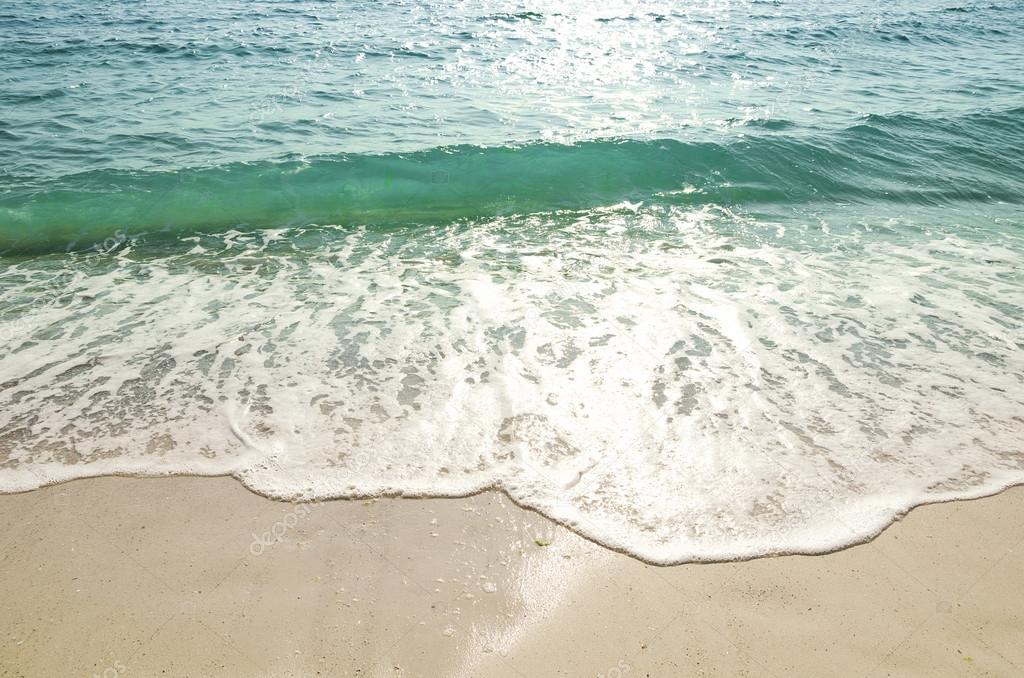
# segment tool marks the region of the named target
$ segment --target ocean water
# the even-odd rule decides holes
[[[918,504],[982,496],[1024,480],[1024,4],[1014,1],[695,2],[325,1],[128,2],[12,0],[0,10],[0,489],[21,492],[62,480],[115,473],[233,475],[257,492],[294,501],[376,495],[459,496],[492,487],[600,542],[658,564],[825,551],[866,539]]]

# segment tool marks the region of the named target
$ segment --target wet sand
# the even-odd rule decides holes
[[[917,508],[874,541],[825,556],[788,556],[733,563],[653,567],[590,542],[493,492],[465,499],[388,499],[292,505],[259,498],[230,478],[104,478],[78,481],[23,494],[0,496],[0,676],[431,676],[606,676],[866,676],[1024,676],[1024,487],[992,498]]]

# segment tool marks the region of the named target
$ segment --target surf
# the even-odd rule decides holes
[[[627,201],[653,205],[697,206],[705,204],[747,208],[837,203],[930,206],[952,204],[1017,203],[1024,192],[1022,160],[1007,148],[1024,144],[1024,108],[939,120],[908,115],[870,116],[837,134],[754,134],[733,140],[707,141],[608,139],[569,144],[541,143],[493,147],[457,146],[394,154],[349,154],[153,172],[102,170],[42,181],[14,178],[0,197],[0,250],[12,254],[91,249],[122,233],[154,243],[228,228],[257,229],[299,224],[376,225],[438,224],[494,216],[588,209]]]

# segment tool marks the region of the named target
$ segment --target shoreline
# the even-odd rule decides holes
[[[230,476],[115,477],[74,480],[0,498],[4,615],[0,675],[138,675],[307,676],[745,675],[810,676],[1018,675],[1024,662],[1018,640],[1024,629],[1024,486],[1006,489],[984,500],[955,501],[912,510],[869,541],[823,555],[772,556],[743,561],[656,566],[608,549],[491,490],[463,498],[385,498],[293,504],[260,496]]]
[[[465,493],[443,494],[426,494],[391,492],[334,496],[304,500],[262,493],[248,485],[242,478],[233,473],[219,473],[206,475],[198,473],[149,473],[115,472],[50,481],[35,488],[6,491],[0,490],[0,497],[28,494],[79,482],[106,479],[150,480],[173,479],[208,479],[232,481],[254,496],[274,503],[292,506],[313,506],[339,502],[361,502],[383,500],[405,500],[418,501],[471,499],[488,494],[501,495],[503,499],[520,509],[559,526],[594,545],[653,567],[676,567],[685,565],[739,563],[761,559],[792,556],[825,556],[870,543],[918,509],[926,507],[977,501],[997,496],[1006,492],[1019,489],[1024,493],[1024,480],[1011,482],[992,488],[984,488],[975,493],[949,498],[944,497],[916,503],[899,510],[881,527],[863,536],[858,536],[837,546],[801,549],[771,551],[750,556],[713,558],[697,558],[675,562],[660,562],[591,536],[584,531],[549,516],[542,510],[519,501],[498,484],[485,485]]]

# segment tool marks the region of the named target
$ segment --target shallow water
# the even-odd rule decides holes
[[[16,491],[63,479],[111,473],[230,473],[265,495],[305,499],[376,494],[453,495],[494,487],[595,539],[657,563],[833,549],[872,535],[913,504],[982,495],[1024,480],[1024,218],[1024,68],[1020,3],[852,3],[835,10],[812,3],[707,3],[686,10],[649,3],[559,4],[557,11],[511,3],[223,3],[215,5],[16,3],[0,13],[4,79],[0,128],[0,490]]]

